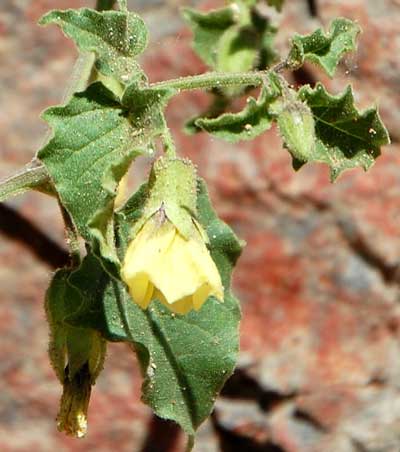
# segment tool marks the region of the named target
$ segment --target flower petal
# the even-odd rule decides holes
[[[148,270],[159,265],[159,261],[166,248],[168,248],[175,235],[175,229],[171,223],[167,221],[159,227],[156,220],[152,218],[146,222],[146,223],[130,244],[126,253],[122,272],[122,276],[125,282],[129,285],[129,281],[138,273],[147,273]]]
[[[190,239],[183,237],[172,223],[162,215],[155,214],[145,224],[128,247],[121,276],[128,286],[133,300],[144,309],[149,305],[151,299],[157,298],[172,311],[183,315],[193,309],[199,310],[209,296],[214,295],[218,300],[223,301],[223,288],[218,270],[204,242],[204,238],[198,228],[193,224],[193,233]]]
[[[129,281],[129,290],[130,294],[133,299],[138,305],[144,309],[148,307],[153,293],[154,287],[149,281],[147,275],[144,273],[139,273]]]

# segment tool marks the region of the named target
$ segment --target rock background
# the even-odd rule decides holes
[[[274,129],[254,141],[234,146],[205,136],[186,137],[180,130],[185,120],[200,111],[208,102],[206,93],[189,92],[171,101],[167,117],[179,149],[198,164],[201,175],[207,180],[217,211],[247,243],[235,274],[234,285],[243,307],[241,355],[238,370],[225,387],[211,419],[201,427],[195,451],[336,452],[399,452],[400,448],[400,314],[399,296],[400,216],[400,41],[399,37],[400,7],[399,0],[314,0],[287,0],[283,15],[274,15],[281,27],[278,44],[282,52],[288,46],[288,38],[294,31],[306,33],[340,15],[358,20],[364,31],[357,55],[347,57],[334,81],[327,80],[319,70],[309,65],[295,76],[294,84],[323,79],[334,93],[342,90],[347,83],[353,83],[361,108],[377,101],[394,142],[367,175],[358,169],[344,174],[334,186],[329,183],[327,168],[312,164],[295,173]],[[47,361],[48,333],[43,310],[43,296],[52,272],[65,259],[62,223],[55,203],[40,194],[30,193],[1,205],[0,280],[0,449],[5,452],[46,451],[73,451],[164,452],[183,451],[183,439],[175,425],[156,419],[140,401],[140,375],[134,358],[124,344],[111,344],[105,368],[94,389],[89,414],[89,433],[85,440],[72,440],[57,432],[54,422],[61,390]],[[87,6],[92,3],[76,0],[2,0],[0,6],[0,179],[29,161],[41,144],[47,126],[37,117],[45,107],[59,102],[76,55],[72,44],[54,27],[43,29],[34,24],[48,9]],[[151,31],[151,45],[142,62],[152,81],[199,73],[205,69],[190,49],[190,34],[179,17],[178,7],[192,3],[204,8],[221,5],[223,1],[134,0],[130,6],[142,14]]]

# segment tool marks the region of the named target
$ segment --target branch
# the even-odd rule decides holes
[[[237,85],[258,86],[262,84],[266,74],[265,72],[233,73],[227,73],[209,72],[203,74],[191,76],[183,77],[176,79],[168,80],[151,84],[150,88],[173,88],[179,90],[186,90],[210,88],[232,86]]]
[[[48,173],[43,165],[34,166],[30,162],[23,170],[0,183],[0,202],[2,202],[9,197],[21,194],[28,190],[33,189],[49,194],[52,194],[50,179]]]
[[[260,86],[266,78],[266,75],[270,72],[280,73],[283,70],[288,68],[288,64],[287,60],[283,60],[269,69],[264,71],[257,71],[241,73],[209,72],[198,75],[182,77],[150,84],[150,87],[155,88],[171,88],[179,90],[206,89],[240,85],[253,86]]]

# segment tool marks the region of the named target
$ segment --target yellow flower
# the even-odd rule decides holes
[[[146,309],[152,299],[157,299],[174,312],[184,315],[193,309],[199,310],[210,295],[223,302],[223,289],[220,276],[216,266],[207,248],[204,240],[205,234],[200,225],[193,221],[193,231],[189,238],[184,237],[167,217],[162,206],[155,214],[148,219],[130,244],[126,253],[122,271],[122,278],[129,287],[129,291],[133,299],[141,308]]]

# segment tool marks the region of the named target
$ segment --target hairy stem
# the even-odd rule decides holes
[[[266,74],[265,72],[233,73],[208,72],[203,74],[191,76],[183,77],[176,79],[168,80],[151,84],[151,88],[172,88],[180,90],[205,89],[210,88],[232,86],[238,85],[257,86],[262,84]]]
[[[0,203],[12,196],[15,196],[21,194],[30,189],[35,189],[51,194],[50,181],[47,171],[42,165],[36,166],[29,164],[20,172],[12,176],[0,183]]]
[[[79,239],[79,235],[70,215],[59,200],[59,205],[64,222],[66,234],[66,239],[70,252],[71,263],[72,267],[77,267],[81,264],[81,259]]]
[[[265,80],[268,72],[272,72],[279,73],[288,67],[288,62],[285,60],[280,62],[271,68],[265,71],[259,71],[240,73],[210,72],[192,76],[181,77],[177,79],[163,81],[151,84],[150,86],[154,88],[171,88],[179,90],[209,89],[230,86],[246,85],[247,86],[260,86]]]

